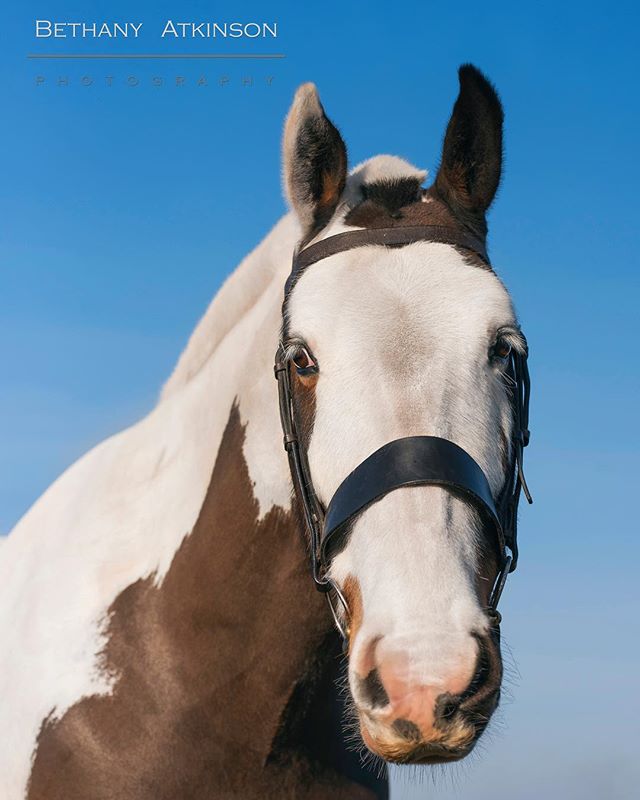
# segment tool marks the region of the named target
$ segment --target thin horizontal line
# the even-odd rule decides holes
[[[27,58],[31,60],[54,59],[135,59],[141,60],[146,59],[281,59],[285,58],[285,54],[214,54],[209,53],[205,54],[28,54]]]

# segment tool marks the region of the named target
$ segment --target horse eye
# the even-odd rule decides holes
[[[505,361],[511,353],[512,349],[511,344],[505,340],[498,340],[491,350],[491,354],[492,358]]]
[[[305,347],[300,347],[292,358],[292,361],[298,373],[304,375],[310,374],[317,371],[317,364]]]

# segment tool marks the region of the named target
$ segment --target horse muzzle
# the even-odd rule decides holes
[[[368,749],[388,761],[398,763],[443,763],[462,759],[472,750],[498,704],[502,677],[502,666],[498,643],[494,634],[473,637],[477,643],[477,657],[468,667],[461,665],[439,681],[423,682],[413,679],[408,654],[385,649],[383,641],[374,641],[351,668],[351,684],[358,715],[361,736]]]

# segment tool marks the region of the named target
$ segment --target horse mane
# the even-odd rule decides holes
[[[190,381],[203,367],[213,355],[222,341],[238,322],[248,313],[271,283],[274,278],[290,268],[291,253],[300,235],[298,222],[294,214],[290,212],[280,219],[259,245],[252,250],[226,279],[211,301],[206,311],[194,329],[184,350],[160,394],[160,402],[171,396]]]

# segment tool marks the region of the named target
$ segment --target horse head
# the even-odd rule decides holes
[[[312,83],[300,86],[286,121],[283,147],[285,192],[300,222],[301,239],[286,289],[279,362],[286,379],[292,421],[303,475],[295,487],[311,530],[318,522],[317,541],[311,541],[314,560],[323,535],[321,518],[347,475],[390,442],[426,439],[454,443],[475,464],[496,504],[519,483],[514,443],[518,419],[514,412],[515,362],[526,357],[526,346],[507,290],[488,263],[485,250],[486,214],[498,187],[501,173],[503,110],[494,88],[476,68],[464,65],[459,72],[460,90],[446,131],[439,170],[430,188],[422,188],[426,173],[393,156],[378,156],[348,172],[346,147],[338,130],[327,117]],[[483,508],[452,486],[432,481],[416,486],[407,481],[367,502],[346,520],[340,537],[320,560],[318,582],[344,600],[335,611],[348,640],[349,685],[362,737],[369,750],[389,761],[432,763],[460,759],[472,749],[498,704],[502,674],[497,618],[490,595],[505,570],[501,537],[486,521]],[[365,231],[347,246],[332,246],[338,235]],[[382,246],[381,231],[391,231],[391,246]],[[323,249],[319,258],[304,258],[318,244]],[[430,236],[408,235],[419,230],[430,230]]]

